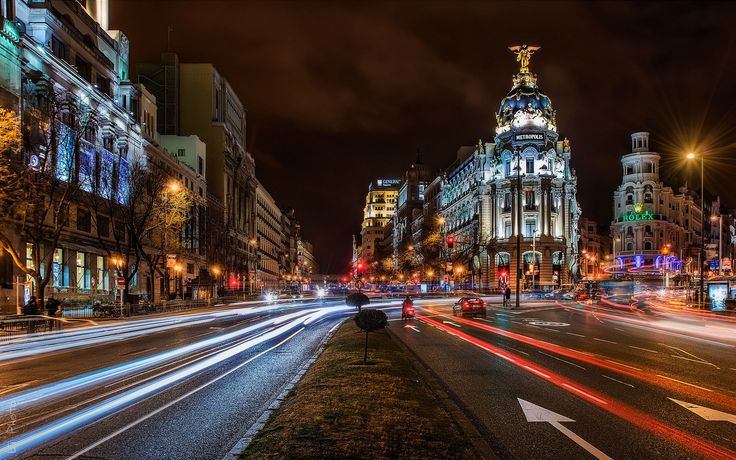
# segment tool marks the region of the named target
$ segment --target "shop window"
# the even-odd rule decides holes
[[[109,272],[107,264],[106,257],[102,256],[97,256],[96,260],[97,264],[97,272],[96,285],[97,289],[102,290],[109,290]]]
[[[52,271],[52,285],[55,287],[61,287],[67,285],[65,274],[64,263],[64,250],[61,248],[57,248],[54,252],[53,256]]]
[[[90,280],[89,264],[88,262],[89,256],[82,252],[77,252],[76,261],[77,288],[82,289],[90,289],[91,285]]]

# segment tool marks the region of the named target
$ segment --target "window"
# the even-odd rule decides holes
[[[109,237],[109,218],[100,215],[97,219],[97,229],[98,235],[105,238]]]
[[[77,220],[76,224],[77,230],[83,231],[88,233],[91,232],[91,213],[87,210],[81,208],[77,208]]]
[[[97,289],[105,290],[109,290],[109,271],[107,265],[105,256],[97,256],[97,272],[96,285]]]
[[[645,242],[644,247],[645,250],[651,250],[652,248],[652,243],[650,242]]]
[[[64,250],[61,248],[57,248],[54,252],[53,258],[52,269],[52,277],[53,275],[52,284],[55,287],[59,287],[66,286],[64,274],[64,270],[63,261],[64,261],[63,254]]]
[[[184,149],[179,149],[178,148],[176,157],[184,157],[186,154],[186,150]]]
[[[51,42],[51,46],[53,55],[62,60],[68,61],[68,53],[66,45],[55,36],[52,36]]]
[[[526,173],[531,174],[535,173],[534,172],[534,159],[532,158],[527,158],[526,161]]]
[[[81,77],[85,79],[87,82],[91,82],[92,78],[92,68],[90,64],[84,60],[77,56],[76,60],[76,64],[77,70]]]
[[[626,204],[629,205],[633,204],[633,196],[632,194],[628,194],[626,198]]]
[[[634,169],[633,165],[627,165],[626,168],[625,174],[628,175],[632,174],[634,173]]]
[[[106,95],[111,96],[111,84],[110,79],[102,77],[98,75],[97,78],[97,87],[100,91]]]
[[[508,158],[505,162],[504,166],[505,172],[505,176],[510,176],[511,174],[511,162]]]
[[[525,193],[525,201],[526,207],[527,209],[531,209],[535,208],[535,192],[532,190],[527,190]]]
[[[504,211],[509,211],[511,208],[511,194],[510,192],[506,192],[504,195]]]
[[[187,273],[190,274],[194,274],[194,264],[192,263],[187,263]]]
[[[204,162],[202,157],[200,156],[198,156],[198,172],[200,175],[204,175]]]
[[[536,232],[536,220],[534,219],[527,219],[525,223],[525,234],[524,236],[528,237],[532,237]]]
[[[504,224],[504,237],[506,238],[510,238],[511,236],[512,230],[512,226],[510,221],[508,220],[506,220]]]
[[[77,252],[76,261],[77,288],[82,289],[90,289],[91,286],[88,259],[89,259],[88,255],[82,252]]]

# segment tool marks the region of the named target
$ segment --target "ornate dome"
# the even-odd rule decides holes
[[[513,121],[515,113],[522,110],[531,113],[539,111],[541,115],[554,124],[554,112],[551,101],[541,90],[537,85],[528,81],[517,83],[508,94],[501,102],[498,113],[497,119],[499,127],[507,125]]]

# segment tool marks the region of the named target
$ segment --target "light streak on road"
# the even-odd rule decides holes
[[[315,321],[350,311],[349,307],[309,309],[308,311],[289,314],[290,319],[285,321],[280,317],[265,321],[266,325],[279,325],[271,330],[226,349],[190,365],[116,395],[96,404],[32,430],[3,443],[0,449],[0,460],[12,457],[95,421],[102,417],[126,407],[146,397],[153,395],[241,353],[252,348],[304,328]],[[118,375],[120,366],[116,367],[25,392],[0,400],[0,405],[9,404],[16,404],[15,408],[35,402],[43,402],[43,398],[56,395],[61,392],[68,392],[70,388],[99,383],[99,378],[111,378],[108,371]],[[181,348],[190,351],[232,339],[252,331],[259,324],[243,329],[247,332],[238,331],[209,339]],[[180,349],[162,354],[177,353]],[[142,359],[130,364],[139,364]],[[160,358],[157,354],[153,359]]]
[[[179,315],[161,318],[136,320],[126,322],[82,327],[67,331],[52,332],[32,335],[28,337],[12,339],[0,345],[0,362],[25,358],[81,347],[86,347],[118,341],[126,340],[140,336],[178,328],[194,326],[227,318],[248,317],[286,311],[297,308],[302,309],[312,306],[319,308],[326,308],[318,302],[296,304],[291,309],[286,305],[267,305],[263,306],[212,311],[201,313]]]
[[[692,396],[696,393],[699,398],[717,405],[723,406],[731,410],[736,410],[736,400],[711,389],[693,390],[692,385],[667,377],[603,358],[598,355],[585,353],[559,345],[495,327],[487,324],[453,316],[452,320],[483,330],[560,355],[567,357],[637,379],[646,383],[664,388],[671,391]],[[450,315],[441,314],[440,315],[451,319]],[[426,316],[422,316],[422,320],[429,321]]]
[[[736,453],[697,436],[687,433],[653,418],[641,411],[567,378],[533,362],[465,333],[434,320],[421,315],[417,315],[418,319],[436,327],[447,333],[472,344],[516,366],[521,369],[547,381],[562,389],[647,431],[670,440],[699,455],[714,458],[736,458]]]

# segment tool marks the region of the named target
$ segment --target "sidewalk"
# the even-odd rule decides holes
[[[314,458],[327,459],[350,458],[362,459],[377,458],[414,458],[419,459],[450,458],[469,459],[478,457],[464,433],[453,420],[407,356],[386,331],[368,334],[369,365],[363,366],[362,359],[365,334],[359,331],[352,320],[347,320],[338,330],[323,352],[268,422],[239,458]]]

